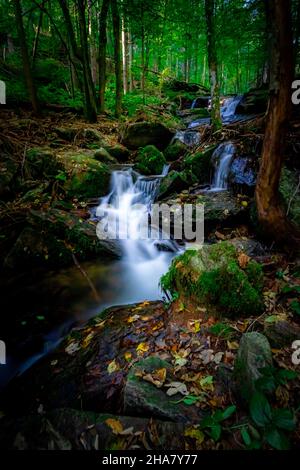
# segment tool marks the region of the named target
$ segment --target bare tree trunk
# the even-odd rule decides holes
[[[122,112],[122,70],[121,47],[121,22],[117,2],[117,0],[111,0],[112,16],[113,21],[114,43],[114,53],[115,65],[116,87],[116,99],[115,112],[116,118],[120,116]]]
[[[107,19],[110,1],[111,0],[103,0],[99,21],[99,104],[101,114],[105,111],[105,99],[106,77],[106,59],[107,37]]]
[[[39,105],[37,97],[36,88],[33,79],[30,63],[25,32],[23,22],[22,15],[22,11],[21,7],[20,0],[14,0],[15,13],[18,35],[20,43],[23,64],[24,74],[34,113],[39,115]]]
[[[272,240],[291,248],[296,245],[300,246],[300,232],[288,220],[284,210],[280,203],[279,190],[279,184],[284,158],[284,147],[286,132],[291,110],[291,86],[293,78],[293,60],[291,6],[291,0],[272,0],[270,9],[271,21],[273,28],[272,61],[270,87],[270,98],[266,122],[266,127],[262,155],[256,190],[256,199],[259,223],[264,234]]]
[[[218,74],[217,53],[216,49],[215,26],[215,0],[205,0],[205,11],[207,30],[207,38],[208,60],[209,69],[210,73],[211,93],[211,115],[212,127],[214,131],[219,130],[222,126],[220,111],[220,102],[219,81]]]
[[[122,50],[123,70],[123,80],[124,94],[126,95],[128,92],[128,40],[128,33],[126,29],[127,25],[125,23],[125,19],[123,16],[122,21]]]
[[[40,13],[39,20],[35,36],[32,53],[32,64],[34,64],[36,57],[38,45],[39,38],[42,25],[43,17],[43,12],[41,9]]]
[[[132,33],[128,32],[129,54],[128,68],[129,78],[128,76],[129,82],[129,91],[132,92],[134,88],[133,81],[133,74],[132,70],[133,64],[133,44],[131,34]]]
[[[82,54],[83,76],[84,83],[85,97],[85,113],[86,119],[90,122],[97,122],[97,110],[95,92],[94,84],[92,78],[90,63],[90,57],[88,45],[86,22],[85,11],[86,4],[85,0],[77,0],[79,23],[80,40],[81,44]]]

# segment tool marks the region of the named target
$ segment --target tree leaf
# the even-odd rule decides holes
[[[290,447],[289,441],[285,435],[281,432],[275,428],[271,428],[266,432],[265,436],[268,443],[274,448],[278,450],[288,450]]]
[[[119,434],[123,432],[123,427],[122,423],[118,420],[110,418],[109,418],[105,420],[105,422],[112,430],[114,434]]]
[[[249,434],[247,429],[246,428],[242,428],[241,433],[241,435],[246,446],[250,446],[251,444],[251,438]]]
[[[296,420],[294,414],[291,410],[287,409],[274,409],[272,413],[273,421],[275,425],[279,428],[289,431],[294,431],[296,427]]]
[[[212,438],[214,441],[218,441],[219,440],[221,435],[222,429],[221,425],[217,424],[214,424],[211,428],[210,434]]]
[[[259,392],[255,392],[250,402],[250,413],[253,420],[258,426],[263,427],[269,424],[272,420],[271,408],[269,403],[265,395]]]
[[[107,370],[109,374],[111,374],[119,370],[120,368],[118,363],[115,360],[111,361],[108,365]]]

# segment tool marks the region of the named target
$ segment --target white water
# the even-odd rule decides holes
[[[161,297],[159,289],[159,279],[168,269],[171,259],[178,250],[177,244],[171,240],[163,239],[157,240],[141,237],[140,227],[145,220],[145,212],[151,213],[151,205],[154,201],[160,184],[161,177],[167,175],[168,167],[165,167],[162,175],[153,177],[144,177],[139,175],[131,169],[116,171],[112,173],[111,188],[109,195],[103,198],[96,212],[96,216],[104,212],[110,216],[110,220],[115,220],[119,229],[118,235],[123,253],[122,268],[126,274],[125,280],[125,286],[119,286],[120,290],[125,288],[127,299],[135,301],[146,300],[155,300]],[[163,251],[159,248],[163,245],[169,251]]]
[[[244,95],[240,95],[226,99],[222,107],[221,108],[221,113],[222,121],[224,122],[229,121],[229,123],[236,114],[236,109],[241,100],[243,96]]]
[[[234,155],[235,149],[234,145],[230,142],[220,144],[214,152],[212,156],[212,160],[215,170],[213,181],[211,189],[216,190],[227,189],[228,185],[228,177],[231,163]]]

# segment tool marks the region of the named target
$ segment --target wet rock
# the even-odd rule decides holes
[[[157,199],[159,200],[180,192],[184,190],[190,186],[191,182],[188,175],[184,172],[180,172],[172,170],[167,176],[163,178],[160,185],[159,192]]]
[[[123,144],[130,149],[136,149],[150,145],[154,145],[160,150],[164,150],[168,145],[172,139],[174,135],[174,133],[161,123],[157,122],[145,122],[130,123],[125,129],[123,137]]]
[[[244,399],[249,400],[255,391],[256,389],[256,381],[262,377],[261,369],[269,367],[272,367],[273,362],[271,348],[267,338],[262,334],[257,332],[250,332],[243,335],[240,343],[235,364],[235,377],[238,391]]]
[[[267,89],[259,88],[261,89],[253,89],[246,93],[241,100],[236,109],[236,114],[254,114],[263,113],[266,111],[267,107],[269,94]]]
[[[120,144],[117,144],[113,146],[110,146],[106,144],[104,147],[109,153],[111,155],[118,160],[118,162],[124,163],[127,162],[130,156],[130,151],[124,146]]]
[[[206,308],[210,306],[211,313],[234,318],[243,315],[259,314],[263,309],[262,292],[262,286],[263,276],[261,266],[252,260],[243,269],[239,264],[237,250],[227,242],[223,242],[213,245],[204,245],[198,250],[188,250],[173,260],[168,272],[161,279],[161,285],[164,291],[169,292],[172,297],[177,293],[183,300],[187,297],[196,304],[203,304]]]
[[[140,377],[140,373],[153,374],[158,370],[164,368],[168,371],[172,368],[167,362],[162,360],[158,357],[153,356],[138,362],[131,368],[127,377],[124,393],[124,410],[125,414],[134,415],[139,415],[165,419],[177,422],[196,422],[200,419],[195,407],[172,403],[182,397],[181,393],[171,397],[166,394],[164,389],[159,388]],[[169,382],[177,381],[175,378],[169,377]]]
[[[244,239],[237,238],[229,240],[229,243],[233,244],[236,248],[239,251],[247,254],[248,256],[253,257],[260,257],[265,255],[268,251],[266,247],[264,246],[258,241],[254,239],[248,239],[250,238]]]
[[[96,234],[96,226],[88,221],[83,221],[71,213],[57,209],[51,209],[46,212],[40,211],[31,211],[27,221],[28,225],[24,228],[6,257],[4,263],[5,267],[11,269],[21,268],[24,270],[33,266],[39,266],[44,265],[55,268],[68,265],[74,263],[73,254],[80,260],[85,260],[94,258],[98,256],[117,258],[121,256],[121,251],[118,245],[114,242],[110,240],[99,240]]]
[[[100,144],[98,145],[104,146],[105,144],[105,140],[101,132],[96,129],[92,128],[88,128],[84,130],[83,134],[84,138],[90,142],[91,143]]]
[[[255,188],[258,169],[258,159],[253,159],[249,157],[245,156],[237,156],[233,161],[230,167],[228,178],[228,182],[230,187],[234,189],[234,191],[244,194],[253,194]]]
[[[140,173],[146,175],[159,175],[162,173],[165,163],[166,165],[166,160],[162,152],[161,152],[153,145],[149,145],[144,148],[139,150],[137,158],[137,162],[134,168]]]
[[[203,151],[188,155],[184,160],[183,165],[184,170],[197,178],[197,181],[202,184],[210,183],[212,175],[213,166],[212,165],[212,156],[216,147],[215,145],[211,145],[204,150]]]
[[[0,448],[7,450],[92,450],[96,451],[111,449],[128,450],[136,448],[143,449],[155,448],[157,450],[185,450],[184,433],[186,427],[182,424],[143,418],[131,417],[106,414],[99,414],[67,408],[61,408],[45,414],[27,416],[13,420],[8,418],[2,420],[2,430],[0,436]]]
[[[264,329],[264,333],[270,342],[272,346],[276,348],[291,347],[292,343],[296,340],[300,340],[300,327],[296,324],[289,321],[277,321],[273,323],[265,323]]]
[[[39,147],[30,149],[26,152],[25,165],[25,169],[33,179],[37,179],[42,178],[46,179],[55,177],[59,172],[64,170],[63,162],[56,158],[56,153],[51,149],[46,147],[38,148]]]
[[[105,148],[101,147],[102,148],[97,149],[94,154],[94,158],[98,161],[109,164],[117,164],[118,162],[118,160],[109,153]]]
[[[167,161],[170,162],[176,161],[176,160],[187,152],[188,148],[184,143],[178,140],[173,143],[169,144],[167,148],[164,150],[164,154]]]
[[[247,207],[241,206],[238,200],[228,191],[216,191],[218,192],[209,191],[209,192],[202,194],[197,201],[199,203],[204,204],[204,227],[207,234],[213,229],[224,226],[231,226],[238,222],[242,222],[247,219],[248,212]]]
[[[193,93],[199,93],[208,94],[209,92],[208,88],[200,84],[194,83],[190,83],[183,81],[182,81],[175,79],[169,79],[164,82],[163,86],[163,90],[166,92],[168,90],[177,92],[181,91]]]

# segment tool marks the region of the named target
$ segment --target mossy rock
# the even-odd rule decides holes
[[[300,227],[300,193],[299,191],[295,194],[299,181],[299,175],[294,171],[284,168],[282,172],[280,183],[280,193],[283,200],[283,203],[287,210],[290,202],[289,219]]]
[[[216,147],[215,145],[211,145],[203,151],[188,155],[184,160],[183,165],[185,171],[193,176],[197,179],[199,183],[203,184],[210,183],[213,167],[211,159],[214,151]]]
[[[58,159],[52,149],[45,147],[40,148],[33,148],[27,151],[25,161],[25,167],[28,172],[33,179],[44,178],[54,178],[59,172],[64,170],[64,166],[63,162]]]
[[[123,144],[130,149],[138,149],[145,146],[150,145],[154,145],[161,150],[163,150],[168,146],[174,135],[174,133],[163,124],[159,122],[150,122],[144,121],[129,124],[125,129],[123,139]]]
[[[162,173],[164,165],[166,164],[166,160],[162,152],[161,152],[153,145],[149,145],[139,150],[137,159],[137,163],[134,168],[139,172],[145,175],[158,175]]]
[[[95,151],[94,156],[95,159],[100,162],[108,164],[116,164],[118,163],[117,159],[110,154],[105,148],[101,147]]]
[[[180,172],[173,170],[170,173],[162,179],[159,190],[158,199],[162,199],[175,193],[178,193],[188,188],[195,181],[191,180],[191,175],[187,174],[184,172]]]
[[[68,197],[86,198],[90,198],[104,196],[109,191],[110,175],[110,171],[108,166],[104,163],[96,161],[93,157],[93,152],[87,153],[89,152],[74,154],[68,152],[57,156],[57,159],[62,163],[67,175],[67,179],[64,186]]]
[[[12,159],[8,157],[6,158],[2,156],[2,160],[0,163],[0,195],[4,194],[11,189],[10,187],[16,174],[18,167],[17,163],[12,160]]]
[[[244,269],[238,263],[238,252],[233,245],[227,242],[222,242],[214,245],[205,245],[199,250],[188,250],[183,254],[173,260],[168,272],[161,279],[161,285],[164,291],[169,292],[172,297],[190,297],[196,302],[211,306],[216,315],[232,317],[255,315],[261,313],[263,306],[262,290],[263,284],[263,275],[261,266],[251,259]]]
[[[185,154],[187,150],[187,146],[182,142],[178,140],[173,143],[170,144],[164,151],[164,155],[167,161],[171,162],[175,161],[180,157]]]
[[[127,162],[130,156],[130,151],[124,146],[120,144],[118,144],[111,146],[107,144],[105,144],[104,147],[109,153],[112,157],[116,158],[119,162],[123,163]]]

